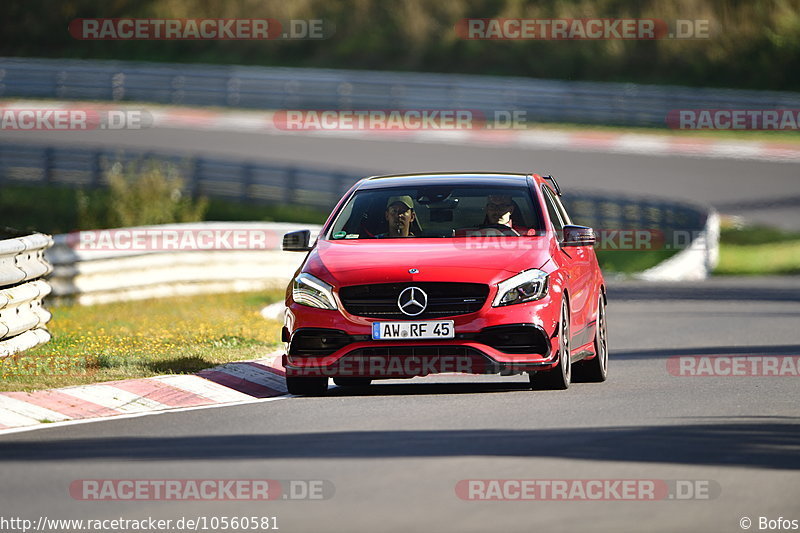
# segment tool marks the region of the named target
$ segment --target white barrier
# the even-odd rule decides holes
[[[0,241],[0,359],[44,343],[50,340],[50,335],[45,326],[52,316],[43,306],[43,298],[51,292],[50,286],[40,278],[51,272],[52,268],[45,258],[44,251],[54,243],[50,236],[42,234],[34,234]]]
[[[175,231],[184,233],[238,231],[262,233],[267,246],[256,249],[204,249],[172,250],[117,248],[92,249],[81,245],[81,235],[56,235],[54,246],[45,254],[54,267],[50,282],[55,297],[84,305],[130,300],[210,293],[283,289],[303,260],[304,254],[280,251],[283,234],[292,230],[311,229],[313,233],[319,230],[319,225],[254,222],[204,222],[108,230],[135,233]],[[708,215],[704,229],[685,250],[635,277],[648,280],[685,280],[704,279],[715,266],[718,252],[719,218],[714,211]]]
[[[715,210],[711,210],[708,215],[704,229],[694,238],[689,246],[666,260],[636,275],[635,278],[650,281],[692,281],[706,279],[711,271],[717,266],[719,257],[719,245],[720,223],[719,215]]]
[[[95,249],[81,244],[81,235],[56,235],[54,247],[48,251],[48,258],[55,267],[50,280],[54,296],[83,305],[120,301],[208,293],[262,290],[272,288],[284,288],[304,258],[303,254],[280,251],[283,233],[300,229],[309,229],[311,225],[299,224],[248,222],[205,222],[130,228],[109,231],[126,231],[126,235],[150,233],[156,235],[171,232],[180,235],[197,235],[201,232],[221,234],[227,231],[259,235],[257,242],[266,242],[266,249],[185,249],[175,250],[122,247]]]

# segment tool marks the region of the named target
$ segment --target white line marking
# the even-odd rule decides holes
[[[0,408],[38,421],[46,419],[52,421],[63,421],[71,418],[67,415],[14,398],[2,395],[0,395]],[[1,418],[0,423],[4,423]]]
[[[27,426],[40,424],[39,420],[34,418],[28,417],[7,409],[0,408],[0,424],[8,426]],[[5,429],[0,431],[6,431]]]
[[[151,378],[162,382],[166,384],[208,399],[215,402],[223,403],[236,402],[252,398],[250,396],[194,375],[166,375]]]
[[[112,409],[125,413],[133,413],[147,411],[155,409],[168,409],[168,406],[155,401],[121,389],[108,385],[94,384],[96,385],[90,385],[60,389],[59,392]]]
[[[178,408],[167,409],[163,410],[124,414],[107,417],[84,419],[69,420],[46,424],[37,424],[32,426],[11,428],[0,430],[0,436],[8,434],[18,433],[60,427],[98,422],[107,422],[126,419],[136,418],[153,415],[158,415],[213,408],[229,407],[257,403],[262,403],[290,398],[293,396],[286,395],[266,398],[252,398],[246,400],[224,404],[216,404]]]
[[[261,370],[249,364],[233,363],[210,369],[220,372],[281,392],[285,392],[286,388],[285,381],[283,377],[266,370]]]

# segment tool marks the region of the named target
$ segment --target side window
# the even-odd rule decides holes
[[[551,193],[551,195],[564,223],[567,225],[571,225],[572,223],[571,219],[558,196]]]
[[[546,185],[542,185],[542,190],[548,215],[558,235],[559,239],[561,238],[563,227],[565,223],[559,210],[549,189]]]

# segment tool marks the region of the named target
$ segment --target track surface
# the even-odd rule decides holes
[[[800,278],[717,280],[695,285],[612,284],[610,294],[611,380],[604,384],[576,384],[566,392],[531,392],[524,377],[442,377],[381,383],[363,394],[332,388],[328,398],[292,398],[252,405],[176,413],[50,429],[0,437],[1,498],[3,516],[66,518],[124,518],[260,515],[278,516],[281,532],[350,531],[740,531],[739,519],[748,515],[758,528],[758,517],[800,519],[800,418],[797,377],[674,377],[666,369],[670,355],[800,355]],[[0,133],[1,141],[115,145],[353,169],[365,174],[449,169],[553,171],[566,187],[655,195],[711,203],[724,212],[800,229],[798,164],[530,150],[520,149],[154,129],[143,132]],[[337,489],[332,499],[322,501],[230,502],[78,502],[68,495],[71,481],[83,479],[164,479],[257,478],[331,481]],[[711,480],[722,492],[712,500],[641,502],[471,502],[458,499],[454,489],[458,480],[471,479],[658,479]]]
[[[0,141],[127,147],[188,154],[202,154],[258,161],[281,162],[353,170],[355,175],[451,170],[530,171],[556,174],[565,190],[584,189],[641,195],[650,195],[712,204],[725,214],[741,215],[753,220],[800,230],[800,164],[794,163],[580,152],[561,150],[535,150],[524,147],[466,146],[438,143],[409,143],[376,136],[384,140],[369,141],[343,138],[175,129],[153,129],[136,131],[43,132],[0,131]]]
[[[5,482],[0,489],[3,514],[34,518],[118,518],[261,515],[277,516],[281,532],[349,531],[741,531],[738,520],[745,515],[757,522],[759,516],[799,518],[800,432],[796,377],[674,377],[666,370],[669,356],[714,354],[776,356],[799,354],[800,278],[713,281],[686,285],[614,284],[610,287],[609,323],[612,348],[611,379],[605,384],[576,384],[564,392],[531,392],[522,377],[446,377],[384,382],[359,395],[333,387],[326,398],[291,398],[259,404],[186,412],[39,430],[0,438],[0,464]],[[227,502],[78,502],[69,497],[68,488],[73,479],[156,479],[261,478],[291,480],[325,479],[335,484],[335,496],[325,501]],[[722,492],[711,500],[639,502],[474,502],[459,500],[454,491],[457,480],[470,479],[668,479],[711,480]]]

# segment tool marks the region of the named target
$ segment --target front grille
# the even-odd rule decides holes
[[[395,346],[362,348],[354,350],[337,362],[337,366],[347,372],[360,376],[405,377],[416,375],[425,375],[433,373],[453,373],[490,374],[499,372],[499,366],[480,351],[470,347],[458,346],[439,346],[422,345],[418,346]]]
[[[354,350],[348,353],[346,357],[350,358],[359,357],[424,357],[461,356],[465,357],[472,356],[482,356],[481,352],[473,348],[469,347],[454,345],[445,345],[443,346],[398,346],[362,348]]]
[[[377,284],[342,287],[338,293],[347,312],[353,315],[371,318],[408,320],[413,319],[430,319],[461,315],[476,312],[482,307],[489,293],[489,285],[473,283],[441,282],[425,282],[421,283],[403,283]],[[428,295],[428,305],[424,312],[412,318],[399,310],[397,302],[401,291],[411,286],[421,288]]]

